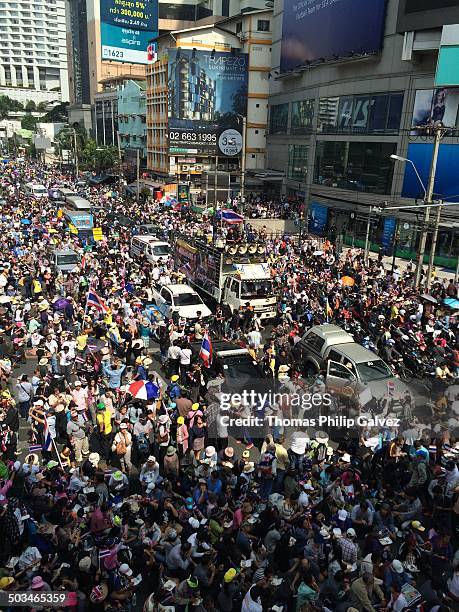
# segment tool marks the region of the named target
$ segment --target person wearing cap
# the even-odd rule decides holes
[[[405,571],[405,569],[401,561],[395,558],[386,568],[384,574],[384,584],[387,589],[391,588],[394,583],[399,587],[406,583],[411,583],[412,579],[411,575]]]
[[[155,488],[156,482],[160,480],[159,471],[159,465],[154,456],[150,455],[147,460],[143,465],[140,472],[139,479],[140,484],[141,483],[142,487],[145,492],[149,493]]]
[[[174,594],[174,603],[178,606],[183,607],[186,609],[197,604],[200,598],[200,584],[198,579],[195,576],[191,575],[179,583]]]
[[[178,416],[177,421],[177,425],[176,438],[179,451],[181,458],[185,455],[189,447],[189,434],[188,427],[185,421],[185,416]]]
[[[129,473],[132,468],[131,458],[132,454],[132,436],[128,428],[128,424],[125,419],[120,423],[119,430],[114,436],[111,448],[112,452],[116,453],[117,457],[120,462],[123,471]]]
[[[180,378],[178,374],[173,374],[170,379],[169,385],[167,386],[166,393],[169,398],[174,401],[181,396],[181,389],[179,383],[179,378]]]
[[[80,380],[76,380],[73,384],[73,388],[71,392],[72,398],[76,405],[76,409],[85,416],[88,408],[88,390],[86,386],[84,386]]]
[[[66,430],[71,442],[75,455],[75,459],[78,464],[83,461],[83,455],[89,455],[89,443],[86,434],[85,422],[80,414],[75,410],[71,410],[71,419],[68,421]]]
[[[107,460],[109,458],[111,447],[113,434],[112,415],[110,411],[102,401],[99,401],[96,405],[96,419],[98,438],[98,442],[100,449],[100,453],[103,458]]]
[[[216,600],[219,608],[223,612],[232,612],[234,608],[234,604],[237,600],[240,592],[240,584],[237,575],[237,571],[233,566],[225,572]]]

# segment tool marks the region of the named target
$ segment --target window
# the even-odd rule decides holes
[[[309,348],[319,353],[325,343],[325,339],[312,332],[313,333],[309,333],[305,340],[305,342]]]
[[[343,365],[336,363],[330,362],[329,367],[328,374],[332,377],[350,381],[354,379],[354,375],[352,373],[348,368]]]
[[[242,24],[243,26],[242,22],[237,22],[236,25],[236,34],[238,34],[242,32]]]
[[[257,31],[260,32],[269,32],[270,30],[270,21],[268,20],[257,20]]]
[[[319,99],[318,132],[325,133],[352,133],[356,134],[377,133],[398,133],[400,126],[404,95],[403,93],[398,92],[390,94],[381,94],[337,97]]]
[[[308,149],[308,145],[289,145],[288,168],[288,178],[300,181],[305,181],[307,173]]]
[[[270,134],[284,134],[287,132],[288,116],[289,105],[286,102],[285,104],[273,105],[270,108],[269,114],[270,118],[269,125],[270,130]]]
[[[312,131],[314,115],[314,108],[315,100],[312,99],[293,102],[292,104],[291,133],[294,134],[309,133]]]
[[[373,142],[369,143],[353,142],[318,142],[316,148],[315,171],[314,182],[321,185],[337,188],[379,194],[387,194],[391,192],[393,173],[393,165],[390,160],[390,155],[394,153],[396,148],[395,143],[389,143]]]
[[[335,362],[341,362],[342,356],[341,354],[336,351],[332,349],[329,353],[328,355],[328,359]]]

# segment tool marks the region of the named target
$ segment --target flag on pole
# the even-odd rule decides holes
[[[93,290],[89,288],[87,299],[87,306],[95,308],[101,312],[107,312],[108,308],[100,296]]]
[[[202,360],[206,368],[209,368],[212,362],[213,350],[211,341],[208,333],[206,332],[203,337],[200,351],[199,356]]]
[[[29,445],[29,453],[35,453],[42,450],[42,445],[36,444],[32,444],[34,445]]]
[[[44,442],[42,448],[43,451],[51,451],[52,447],[52,438],[50,430],[47,421],[46,416],[44,416],[44,421],[43,432]]]

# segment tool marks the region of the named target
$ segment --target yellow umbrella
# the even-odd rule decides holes
[[[345,276],[341,278],[341,281],[340,281],[343,286],[347,286],[351,287],[355,285],[355,281],[352,277],[346,276]]]

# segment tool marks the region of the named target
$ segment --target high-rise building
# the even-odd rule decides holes
[[[32,100],[37,103],[56,100],[69,101],[68,71],[67,64],[65,0],[3,0],[0,4],[0,95],[6,95],[22,102]]]
[[[316,3],[310,12],[294,0],[281,0],[276,6],[273,28],[273,66],[270,79],[269,116],[265,186],[271,191],[303,201],[310,230],[321,235],[342,234],[345,244],[365,246],[367,235],[375,250],[381,245],[389,252],[397,237],[398,253],[415,260],[422,232],[422,211],[394,210],[379,215],[374,208],[387,201],[387,208],[414,204],[415,199],[423,199],[425,194],[411,163],[399,159],[406,158],[413,162],[425,185],[428,181],[434,139],[419,128],[440,121],[449,128],[441,144],[434,192],[437,199],[457,198],[459,153],[457,138],[459,130],[459,86],[438,87],[435,80],[440,44],[446,25],[459,24],[459,4],[453,0],[386,0]],[[437,252],[437,264],[455,267],[459,243],[457,208],[443,208]],[[427,244],[428,250],[432,236],[430,232]]]

